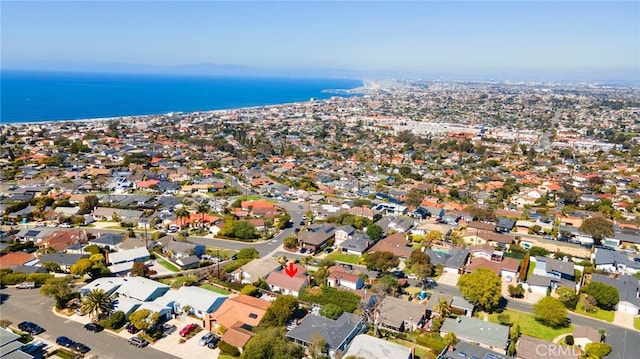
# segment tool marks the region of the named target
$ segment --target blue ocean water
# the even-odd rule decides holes
[[[307,101],[311,98],[322,99],[337,95],[322,90],[350,89],[362,86],[362,81],[346,79],[239,77],[206,77],[188,76],[73,73],[2,71],[0,78],[0,123],[56,121],[142,115],[216,110]]]

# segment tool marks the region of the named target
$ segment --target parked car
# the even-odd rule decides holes
[[[180,336],[184,337],[186,336],[197,328],[199,327],[198,324],[193,323],[187,325],[179,332]]]
[[[25,321],[18,324],[18,328],[22,331],[28,333],[32,335],[36,335],[41,333],[44,332],[44,329],[38,325],[32,322]]]
[[[60,345],[64,347],[70,348],[75,342],[72,340],[65,336],[59,336],[56,340],[56,344]]]
[[[207,332],[201,337],[199,341],[199,345],[204,346],[208,344],[213,338],[214,337],[213,333],[209,332]]]
[[[144,346],[148,345],[148,341],[143,338],[139,337],[132,337],[128,340],[128,344],[133,345],[139,348],[146,347]]]
[[[126,329],[130,334],[134,334],[138,332],[139,331],[132,323],[128,323],[130,324],[127,324]]]
[[[71,345],[71,349],[79,353],[84,354],[90,351],[90,348],[87,346],[79,342],[75,342],[75,343]]]
[[[103,330],[104,328],[98,324],[91,322],[84,325],[84,327],[85,330],[91,331],[95,333]]]
[[[300,254],[304,254],[307,253],[307,249],[303,248],[302,247],[299,251]]]
[[[329,253],[333,252],[333,248],[329,248],[331,247],[325,249],[325,253]]]
[[[14,287],[17,289],[32,289],[36,287],[35,282],[23,282],[18,284]]]
[[[67,223],[62,223],[58,226],[61,228],[72,228],[71,224]]]
[[[207,347],[211,349],[215,349],[217,347],[218,343],[220,340],[220,338],[216,336],[215,336],[207,343]]]

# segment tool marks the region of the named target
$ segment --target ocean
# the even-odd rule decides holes
[[[342,93],[323,92],[323,90],[346,90],[363,86],[362,80],[326,78],[247,77],[211,76],[112,74],[11,71],[1,71],[0,76],[0,123],[13,123],[74,120],[142,115],[163,114],[174,112],[195,112],[279,104],[308,101],[312,98],[323,99],[335,96],[353,96]]]

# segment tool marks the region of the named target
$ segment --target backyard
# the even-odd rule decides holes
[[[549,341],[551,341],[559,335],[571,333],[573,332],[573,325],[567,327],[556,329],[546,326],[536,321],[533,315],[526,313],[509,309],[505,309],[502,313],[493,313],[489,315],[489,321],[500,324],[498,317],[499,314],[507,314],[510,318],[510,322],[514,325],[519,325],[521,330],[522,334]]]
[[[232,292],[218,287],[210,284],[203,284],[205,285],[201,285],[200,288],[206,289],[219,294],[226,295],[231,294]]]
[[[165,268],[173,272],[178,272],[180,271],[178,267],[177,267],[171,263],[159,257],[156,260],[156,262]]]

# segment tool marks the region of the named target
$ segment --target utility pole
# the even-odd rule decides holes
[[[219,249],[216,250],[217,256],[217,275],[219,281],[220,279],[220,261],[221,259],[219,255]]]

